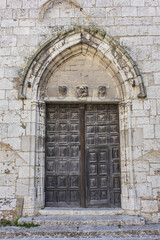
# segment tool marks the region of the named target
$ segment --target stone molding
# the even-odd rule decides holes
[[[108,36],[103,32],[93,29],[78,27],[67,32],[62,33],[56,38],[52,39],[48,42],[35,54],[26,68],[24,76],[21,83],[21,89],[19,95],[20,98],[29,99],[43,99],[43,91],[50,77],[58,67],[69,59],[80,54],[84,54],[89,55],[98,59],[107,70],[108,67],[113,69],[117,83],[117,85],[120,89],[121,93],[121,99],[124,100],[128,99],[145,98],[146,96],[145,88],[144,86],[142,77],[136,64],[129,55],[118,43]],[[28,81],[31,84],[31,88],[28,88]]]

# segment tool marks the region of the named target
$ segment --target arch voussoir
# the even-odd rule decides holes
[[[54,71],[66,61],[71,58],[79,54],[89,55],[98,59],[107,70],[109,64],[112,64],[116,70],[115,73],[119,79],[117,83],[123,86],[124,98],[129,99],[135,97],[142,98],[146,97],[146,95],[142,77],[136,64],[124,49],[120,47],[118,43],[108,36],[97,31],[89,29],[78,28],[63,34],[53,39],[46,43],[34,57],[26,69],[25,74],[22,80],[21,91],[20,96],[23,98],[28,98],[37,99],[39,95],[38,94],[38,88],[42,89],[46,84],[48,79]],[[28,82],[30,82],[32,89],[32,95],[28,89]]]

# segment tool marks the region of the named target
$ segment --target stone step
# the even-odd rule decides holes
[[[81,236],[81,237],[85,236],[91,238],[89,239],[93,239],[97,236],[123,236],[128,235],[132,236],[137,235],[139,236],[138,239],[142,236],[149,235],[155,235],[159,236],[157,239],[160,237],[160,223],[156,224],[146,224],[143,226],[106,226],[102,225],[94,226],[85,225],[73,226],[64,226],[60,225],[56,226],[43,226],[35,227],[28,229],[21,227],[1,227],[0,230],[0,239],[5,239],[6,237],[11,238],[21,236],[28,236],[26,237],[33,236],[44,236],[63,237],[61,236],[68,237],[76,237]]]
[[[28,217],[24,217],[20,218],[18,222],[19,224],[28,223],[32,223],[40,225],[47,225],[54,226],[58,225],[65,226],[65,225],[72,226],[87,225],[92,226],[90,225],[97,226],[102,225],[109,226],[114,225],[118,226],[125,225],[144,225],[146,220],[142,217],[131,216],[125,215],[116,215],[108,216],[110,215],[103,216],[105,215],[100,216],[100,215],[95,216],[89,215],[63,215],[65,216],[60,215],[56,215],[54,216],[50,215],[48,216],[42,216]]]
[[[99,209],[101,208],[74,208],[70,209],[64,208],[53,208],[47,207],[39,211],[39,214],[42,215],[64,215],[96,215],[94,216],[103,215],[119,215],[124,213],[124,211],[120,208],[109,209],[103,208]]]

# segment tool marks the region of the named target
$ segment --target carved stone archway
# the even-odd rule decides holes
[[[97,59],[107,71],[112,71],[113,80],[120,94],[119,103],[120,121],[121,155],[122,197],[122,208],[129,213],[137,213],[139,209],[134,184],[133,168],[132,137],[132,118],[131,107],[132,99],[145,98],[146,95],[142,77],[135,63],[125,50],[116,42],[111,38],[104,34],[96,30],[86,29],[80,27],[62,34],[46,43],[32,59],[27,67],[23,78],[20,93],[20,97],[26,102],[26,106],[31,105],[31,123],[30,130],[31,128],[30,142],[33,141],[35,146],[30,146],[30,168],[34,169],[34,181],[31,181],[30,192],[30,196],[32,197],[33,209],[32,209],[34,213],[44,206],[44,183],[45,149],[44,145],[45,133],[45,104],[44,91],[50,78],[59,67],[70,59],[81,54]],[[29,176],[30,180],[33,177]]]

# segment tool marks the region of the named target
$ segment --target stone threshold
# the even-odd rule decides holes
[[[109,216],[116,215],[120,215],[124,214],[124,211],[120,208],[108,208],[110,209],[102,208],[68,208],[60,208],[46,207],[46,208],[39,210],[39,214],[42,215],[61,215],[87,215],[98,216],[102,216],[111,215]]]

